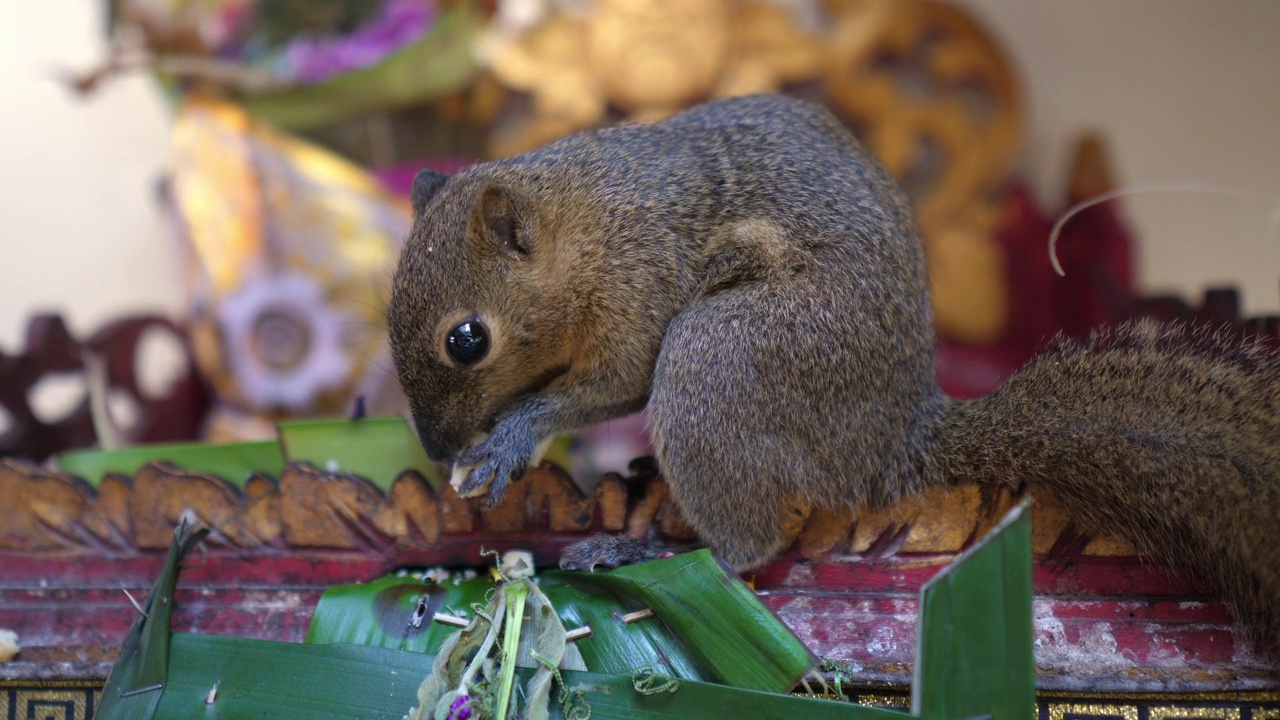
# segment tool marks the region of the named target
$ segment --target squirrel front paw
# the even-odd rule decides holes
[[[487,493],[484,505],[486,509],[492,509],[502,502],[509,484],[522,478],[530,468],[538,463],[553,438],[549,438],[539,443],[532,433],[506,428],[500,425],[487,438],[464,451],[455,462],[451,483],[461,497],[471,497]]]
[[[536,439],[529,435],[509,431],[499,427],[482,442],[467,449],[456,460],[452,482],[461,497],[469,497],[485,493],[487,489],[484,505],[487,510],[501,504],[510,481],[522,478],[529,466],[529,462],[536,445]]]
[[[560,568],[566,570],[581,570],[592,571],[598,566],[613,568],[623,565],[633,564],[658,558],[662,552],[641,541],[627,536],[617,536],[599,535],[571,545],[561,553]]]

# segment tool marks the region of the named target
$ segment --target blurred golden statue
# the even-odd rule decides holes
[[[529,94],[533,108],[528,118],[498,130],[492,139],[491,154],[500,157],[530,150],[548,141],[605,121],[612,110],[623,120],[656,121],[704,99],[778,90],[785,84],[818,78],[824,65],[825,49],[818,37],[797,27],[787,8],[773,3],[724,0],[595,0],[587,12],[554,12],[516,38],[489,38],[487,53],[491,72],[503,86]]]
[[[490,137],[490,156],[503,157],[527,151],[572,132],[621,120],[652,121],[707,99],[763,92],[794,91],[825,103],[849,124],[912,196],[930,258],[937,327],[944,336],[978,344],[999,338],[1007,323],[1009,302],[1004,253],[994,239],[1007,213],[1003,192],[1015,169],[1021,143],[1022,115],[1014,74],[1004,54],[981,26],[962,10],[935,0],[582,0],[509,0],[499,5],[498,20],[480,46],[493,80],[528,103],[508,103]]]

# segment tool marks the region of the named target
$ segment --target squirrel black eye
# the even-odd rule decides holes
[[[450,357],[457,362],[464,365],[474,364],[484,358],[489,347],[489,338],[486,328],[478,320],[472,319],[460,323],[451,330],[447,338],[447,351]]]

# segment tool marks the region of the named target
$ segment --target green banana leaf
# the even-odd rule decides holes
[[[353,419],[287,421],[277,424],[280,445],[287,462],[305,461],[325,470],[359,475],[386,491],[403,471],[411,469],[419,472],[437,491],[441,486],[440,470],[426,455],[408,423],[401,417],[368,417]]]
[[[287,421],[277,424],[277,440],[216,444],[198,443],[152,444],[111,450],[81,449],[57,454],[57,464],[62,471],[81,477],[96,488],[107,474],[133,475],[148,462],[165,461],[188,471],[214,475],[241,489],[253,474],[262,474],[278,478],[288,462],[307,462],[324,470],[360,475],[386,492],[404,470],[416,470],[437,491],[443,486],[442,469],[426,456],[408,423],[402,417],[369,417],[365,418]],[[544,458],[566,467],[572,453],[572,439],[566,436],[555,439]]]
[[[400,720],[416,703],[416,688],[430,670],[433,656],[355,645],[303,645],[234,638],[177,633],[173,635],[167,685],[152,714],[124,712],[117,696],[104,694],[95,720],[231,720],[267,718],[274,720]],[[584,691],[581,699],[593,720],[653,720],[677,718],[803,718],[815,720],[903,720],[903,713],[826,700],[748,690],[694,681],[679,681],[671,691],[640,694],[633,676],[563,671],[563,686]],[[550,716],[557,720],[565,718],[563,707],[553,701]],[[525,680],[532,671],[521,668],[516,674]]]
[[[650,667],[665,675],[774,692],[786,692],[817,664],[815,659],[793,633],[764,606],[738,576],[727,571],[706,549],[674,557],[600,573],[550,571],[538,574],[538,586],[550,601],[568,630],[590,626],[593,634],[574,642],[588,670],[608,674],[629,674],[642,667]],[[327,591],[318,603],[307,637],[307,643],[356,643],[433,654],[457,628],[431,621],[436,613],[473,618],[472,604],[483,604],[495,584],[488,578],[438,583],[392,576],[364,585],[338,586]],[[625,624],[620,616],[649,608],[655,616]]]
[[[490,580],[474,579],[456,583],[446,582],[441,584],[426,582],[410,576],[388,576],[363,584],[334,586],[325,592],[318,603],[305,639],[306,644],[358,644],[411,652],[433,654],[457,628],[433,621],[434,614],[441,613],[471,619],[473,604],[485,602],[485,594],[494,586]]]
[[[278,424],[277,429],[285,459],[290,462],[305,461],[325,470],[361,475],[386,492],[403,471],[410,469],[419,472],[434,489],[439,490],[443,483],[441,466],[428,458],[407,421],[400,417],[368,417],[356,419],[336,419],[285,421]],[[544,458],[566,467],[570,453],[570,438],[562,437],[554,442]]]
[[[1027,501],[1023,501],[981,542],[950,564],[922,588],[915,674],[913,681],[912,712],[926,719],[975,718],[993,713],[995,718],[1032,718],[1035,712],[1033,640],[1031,538]]]
[[[188,533],[184,522],[180,520],[163,569],[150,595],[142,606],[127,635],[119,656],[104,686],[103,697],[111,699],[103,703],[108,708],[95,714],[101,720],[152,717],[162,696],[169,672],[171,643],[170,623],[173,607],[172,601],[182,558],[208,533],[207,528]]]
[[[133,475],[148,462],[165,461],[189,471],[215,475],[242,489],[249,478],[257,473],[278,477],[286,464],[279,443],[274,440],[221,444],[194,443],[145,445],[112,450],[90,449],[68,451],[57,455],[57,462],[62,471],[81,477],[96,488],[107,474]]]
[[[90,449],[68,451],[57,455],[58,465],[63,471],[82,477],[96,488],[106,474],[134,475],[147,462],[164,461],[189,471],[214,475],[242,489],[250,476],[259,473],[279,478],[288,462],[307,462],[323,469],[359,475],[386,491],[405,469],[417,470],[437,490],[440,486],[440,470],[426,456],[407,422],[398,417],[281,422],[277,427],[278,439],[220,444],[195,443],[142,445],[112,450]]]
[[[416,704],[416,689],[434,662],[430,654],[369,645],[279,643],[256,640],[170,633],[171,597],[182,557],[200,538],[179,527],[161,575],[144,609],[130,631],[95,715],[98,720],[163,720],[198,717],[231,720],[242,718],[354,718],[399,720]],[[1034,713],[1031,629],[1030,534],[1025,502],[1013,511],[1003,524],[923,589],[911,717],[933,720],[973,718],[1020,720]],[[571,717],[580,718],[585,707],[596,720],[788,718],[891,720],[905,714],[848,704],[683,679],[644,684],[639,668],[620,674],[563,671],[561,687],[581,695]],[[657,574],[634,585],[667,621],[681,610],[677,606],[660,606],[665,592],[652,589],[705,562],[686,564],[658,562],[672,572]],[[710,583],[699,588],[693,607],[708,606],[696,623],[719,611],[708,603],[718,590]],[[551,703],[551,718],[565,718],[565,708]],[[604,584],[629,588],[621,579]],[[626,575],[621,569],[599,577]],[[387,579],[381,589],[399,586]]]

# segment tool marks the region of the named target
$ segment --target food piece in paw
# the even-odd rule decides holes
[[[450,484],[461,497],[477,497],[485,495],[492,486],[494,478],[492,473],[474,488],[464,488],[464,483],[473,469],[483,464],[484,459],[469,465],[455,464],[451,469]],[[528,464],[528,468],[537,467],[556,438],[552,436],[544,439],[538,443]],[[489,436],[481,434],[473,438],[472,447],[484,442]],[[515,481],[520,478],[511,478]]]
[[[480,462],[468,465],[454,464],[451,471],[450,484],[461,497],[478,497],[486,493],[491,482],[491,477],[476,488],[471,488],[466,491],[463,490],[463,484],[470,473]],[[471,447],[478,445],[488,438],[488,433],[479,433],[472,438]]]

